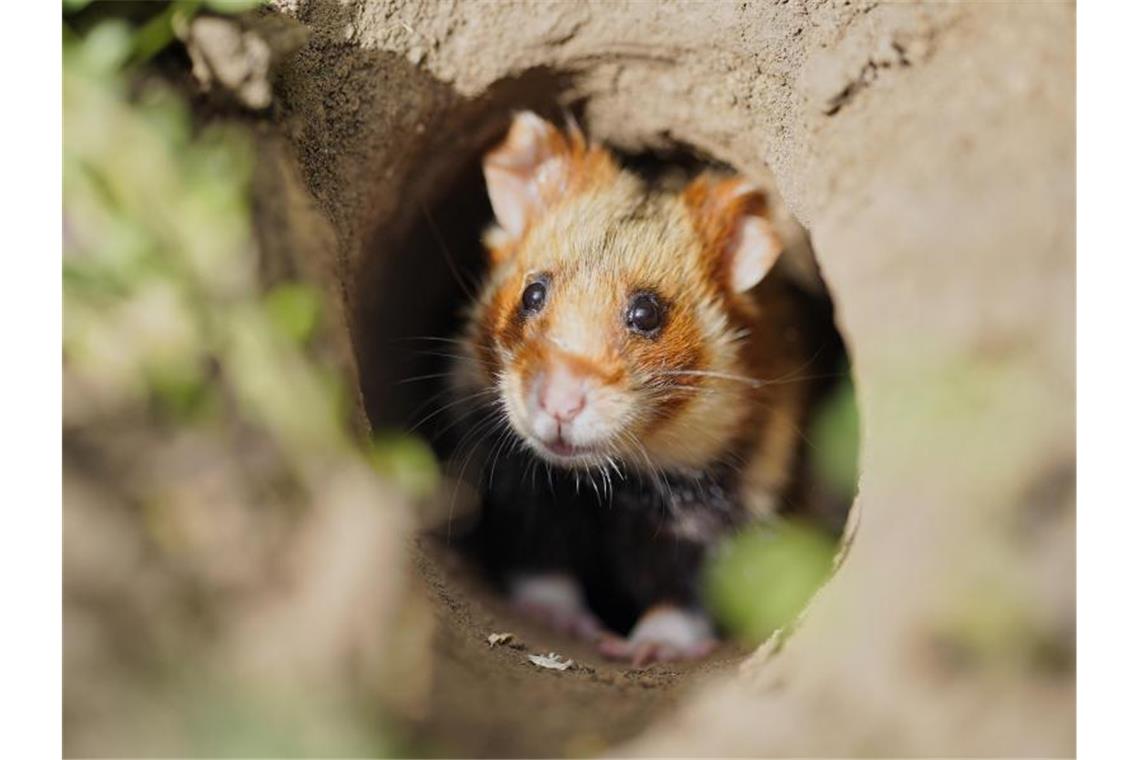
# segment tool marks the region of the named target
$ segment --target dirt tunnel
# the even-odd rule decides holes
[[[644,671],[602,659],[592,648],[523,619],[488,582],[476,561],[461,549],[478,507],[462,480],[469,457],[455,451],[465,432],[446,411],[452,400],[444,377],[457,349],[447,341],[460,333],[463,312],[482,279],[487,258],[479,239],[491,216],[480,163],[484,151],[500,138],[511,112],[523,108],[541,112],[551,119],[585,119],[588,103],[560,104],[559,93],[573,94],[570,75],[538,70],[509,81],[510,97],[487,98],[478,108],[439,117],[473,139],[441,151],[427,150],[416,170],[439,180],[402,199],[390,220],[384,220],[368,238],[356,276],[355,347],[365,413],[374,430],[413,430],[429,439],[457,482],[445,482],[434,507],[423,507],[415,564],[438,614],[434,652],[435,668],[425,720],[414,729],[420,741],[470,755],[591,754],[634,736],[706,674],[728,672],[748,654],[740,643],[728,643],[708,662],[672,664]],[[779,276],[791,279],[811,297],[818,320],[831,323],[833,309],[805,233],[783,205],[767,171],[761,179],[790,250]],[[846,523],[851,493],[826,492],[809,429],[804,434],[805,464],[793,496],[816,529],[838,541]],[[649,181],[668,171],[678,183],[706,168],[732,170],[672,138],[658,140],[653,151],[619,158]],[[830,379],[817,395],[815,412],[845,390],[847,357],[833,325],[824,342],[800,375]],[[555,651],[574,658],[576,671],[556,675],[537,671],[523,655]],[[510,645],[491,651],[486,636],[504,630],[515,634]],[[619,633],[627,631],[632,619],[621,613],[604,621]]]
[[[1043,585],[1033,567],[1072,567],[1069,513],[1061,509],[1030,541],[1001,526],[1072,456],[1072,12],[1067,7],[724,4],[673,9],[596,4],[561,5],[536,14],[516,4],[278,2],[279,11],[309,28],[310,41],[280,68],[270,128],[263,135],[262,213],[283,223],[262,229],[263,243],[328,288],[345,368],[358,384],[359,419],[375,428],[407,426],[425,393],[400,379],[438,371],[400,342],[410,336],[453,334],[463,285],[479,272],[478,230],[489,215],[477,163],[515,108],[576,113],[591,135],[631,157],[722,162],[779,190],[789,214],[803,222],[847,345],[862,415],[862,474],[854,512],[862,522],[846,560],[790,640],[752,653],[728,648],[707,662],[634,671],[604,662],[513,617],[458,556],[432,541],[414,541],[409,552],[435,633],[420,678],[422,695],[406,708],[415,736],[434,752],[468,754],[772,754],[1065,752],[1073,742],[1072,684],[1027,665],[1011,667],[957,626],[960,605],[996,589],[1022,600],[1027,611],[1018,623],[1068,652],[1072,630],[1072,584]],[[584,665],[559,675],[535,670],[511,646],[489,648],[485,637],[506,624],[532,653],[558,648]],[[1029,714],[1042,729],[1030,737],[1018,728]]]

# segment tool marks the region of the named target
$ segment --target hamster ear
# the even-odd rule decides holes
[[[584,139],[575,129],[568,137],[551,124],[532,112],[524,111],[515,114],[506,138],[497,146],[486,154],[483,160],[483,170],[489,196],[498,225],[510,240],[519,238],[528,225],[546,208],[567,191],[574,160],[584,149]]]
[[[722,282],[731,292],[742,293],[757,285],[770,271],[783,249],[783,244],[774,226],[768,217],[767,200],[763,191],[740,178],[718,179],[705,174],[690,182],[682,197],[693,224],[707,252],[714,257],[714,271],[718,272]]]

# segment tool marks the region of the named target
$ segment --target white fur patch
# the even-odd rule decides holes
[[[568,615],[580,613],[586,609],[584,598],[579,584],[569,575],[557,573],[547,574],[522,574],[514,576],[508,582],[510,597],[515,602],[540,606],[548,609],[563,611]]]
[[[714,638],[714,631],[708,618],[702,613],[670,606],[656,608],[645,614],[637,623],[628,637],[630,644],[635,645],[647,642],[667,644],[683,651],[697,646]]]

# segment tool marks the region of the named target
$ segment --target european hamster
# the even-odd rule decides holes
[[[801,455],[801,433],[812,388],[800,380],[819,350],[801,292],[772,272],[783,247],[763,192],[740,177],[703,173],[677,193],[649,185],[574,127],[563,131],[531,112],[517,113],[504,140],[484,156],[483,171],[495,221],[483,239],[489,255],[488,275],[466,321],[461,357],[450,370],[449,382],[472,440],[479,439],[483,512],[476,536],[482,556],[519,606],[566,631],[588,638],[606,655],[641,663],[703,656],[716,645],[716,629],[700,602],[700,570],[708,553],[740,526],[779,512]]]

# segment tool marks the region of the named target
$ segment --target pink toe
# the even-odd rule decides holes
[[[632,664],[636,667],[642,667],[655,661],[661,649],[661,645],[656,642],[648,641],[635,646],[633,651]]]
[[[598,651],[605,656],[612,659],[624,659],[629,656],[630,650],[628,642],[624,639],[617,636],[609,635],[603,635],[597,642]]]
[[[706,640],[698,643],[688,649],[685,656],[691,659],[699,659],[707,656],[715,650],[718,642],[715,640]]]

